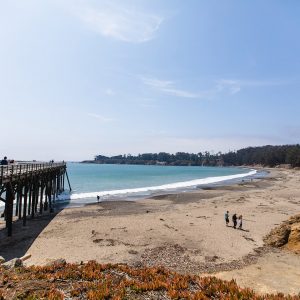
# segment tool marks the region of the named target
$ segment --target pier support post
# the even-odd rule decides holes
[[[26,226],[27,214],[27,206],[28,190],[28,185],[26,185],[25,188],[24,195],[24,199],[23,214],[23,226]]]
[[[19,214],[19,206],[20,198],[19,191],[19,187],[17,187],[16,195],[16,199],[15,212],[15,216],[18,216]]]
[[[13,212],[13,208],[14,194],[12,185],[10,182],[6,184],[6,224],[8,236],[11,236],[12,234],[12,230]]]
[[[66,173],[67,182],[68,180],[69,190],[72,191],[72,190],[69,179],[67,171],[66,171],[65,175]]]
[[[43,210],[43,197],[44,187],[43,182],[41,182],[40,193],[40,206],[39,213],[42,214]]]
[[[28,216],[31,212],[31,208],[32,198],[32,184],[30,181],[29,185],[29,189],[28,202]]]
[[[18,195],[19,201],[18,205],[19,203],[18,210],[18,218],[21,219],[22,217],[22,200],[23,194],[22,196],[23,188],[21,184],[19,187],[18,185]]]
[[[36,184],[36,192],[35,207],[35,212],[37,215],[38,207],[38,199],[39,201],[40,188],[39,181],[37,181]]]
[[[62,188],[64,192],[65,189],[65,171],[62,176]]]

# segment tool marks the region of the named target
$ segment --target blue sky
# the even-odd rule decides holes
[[[287,1],[193,0],[182,1],[176,0],[106,0],[51,0],[0,1],[0,92],[2,141],[0,145],[0,155],[14,159],[61,160],[76,160],[91,159],[97,154],[108,155],[165,151],[170,152],[228,151],[248,146],[271,144],[291,144],[300,142],[300,58],[300,2],[296,0]]]

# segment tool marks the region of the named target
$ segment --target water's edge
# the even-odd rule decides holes
[[[230,185],[255,178],[262,178],[266,176],[266,172],[253,169],[249,169],[249,173],[244,173],[231,175],[211,177],[187,181],[161,185],[159,186],[154,186],[138,188],[125,189],[109,191],[102,191],[86,193],[63,194],[59,195],[58,201],[56,203],[57,205],[67,207],[78,207],[97,202],[97,196],[100,195],[100,201],[135,201],[160,195],[179,193],[192,191],[202,189],[200,188],[212,187],[218,185]]]
[[[222,185],[232,185],[244,181],[263,178],[267,175],[266,171],[262,170],[248,169],[250,172],[231,175],[210,177],[166,184],[157,186],[123,189],[108,191],[103,191],[83,193],[74,193],[64,192],[58,196],[54,203],[57,208],[80,207],[97,202],[97,196],[100,195],[100,201],[135,201],[153,197],[156,196],[169,194],[173,194],[198,190],[204,188]],[[4,202],[0,202],[0,211],[3,211],[4,207]]]

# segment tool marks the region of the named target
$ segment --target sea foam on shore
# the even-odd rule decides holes
[[[98,194],[100,197],[104,197],[124,195],[132,195],[141,194],[148,195],[154,192],[165,191],[175,191],[186,188],[190,188],[203,185],[219,183],[225,181],[233,180],[255,175],[258,172],[252,168],[248,173],[238,174],[233,175],[221,176],[209,177],[200,179],[196,179],[188,181],[178,182],[156,186],[151,186],[145,187],[124,189],[110,190],[94,192],[90,192],[69,194],[63,194],[58,196],[58,200],[75,200],[87,198],[96,198]]]

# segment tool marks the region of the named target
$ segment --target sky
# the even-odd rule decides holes
[[[300,143],[300,17],[300,1],[258,0],[118,0],[0,0],[0,116],[1,132],[0,155],[17,160],[60,160],[77,161],[94,158],[96,154],[109,155],[160,152],[176,153],[180,151],[197,153],[206,150],[214,153],[231,151],[250,146]]]

